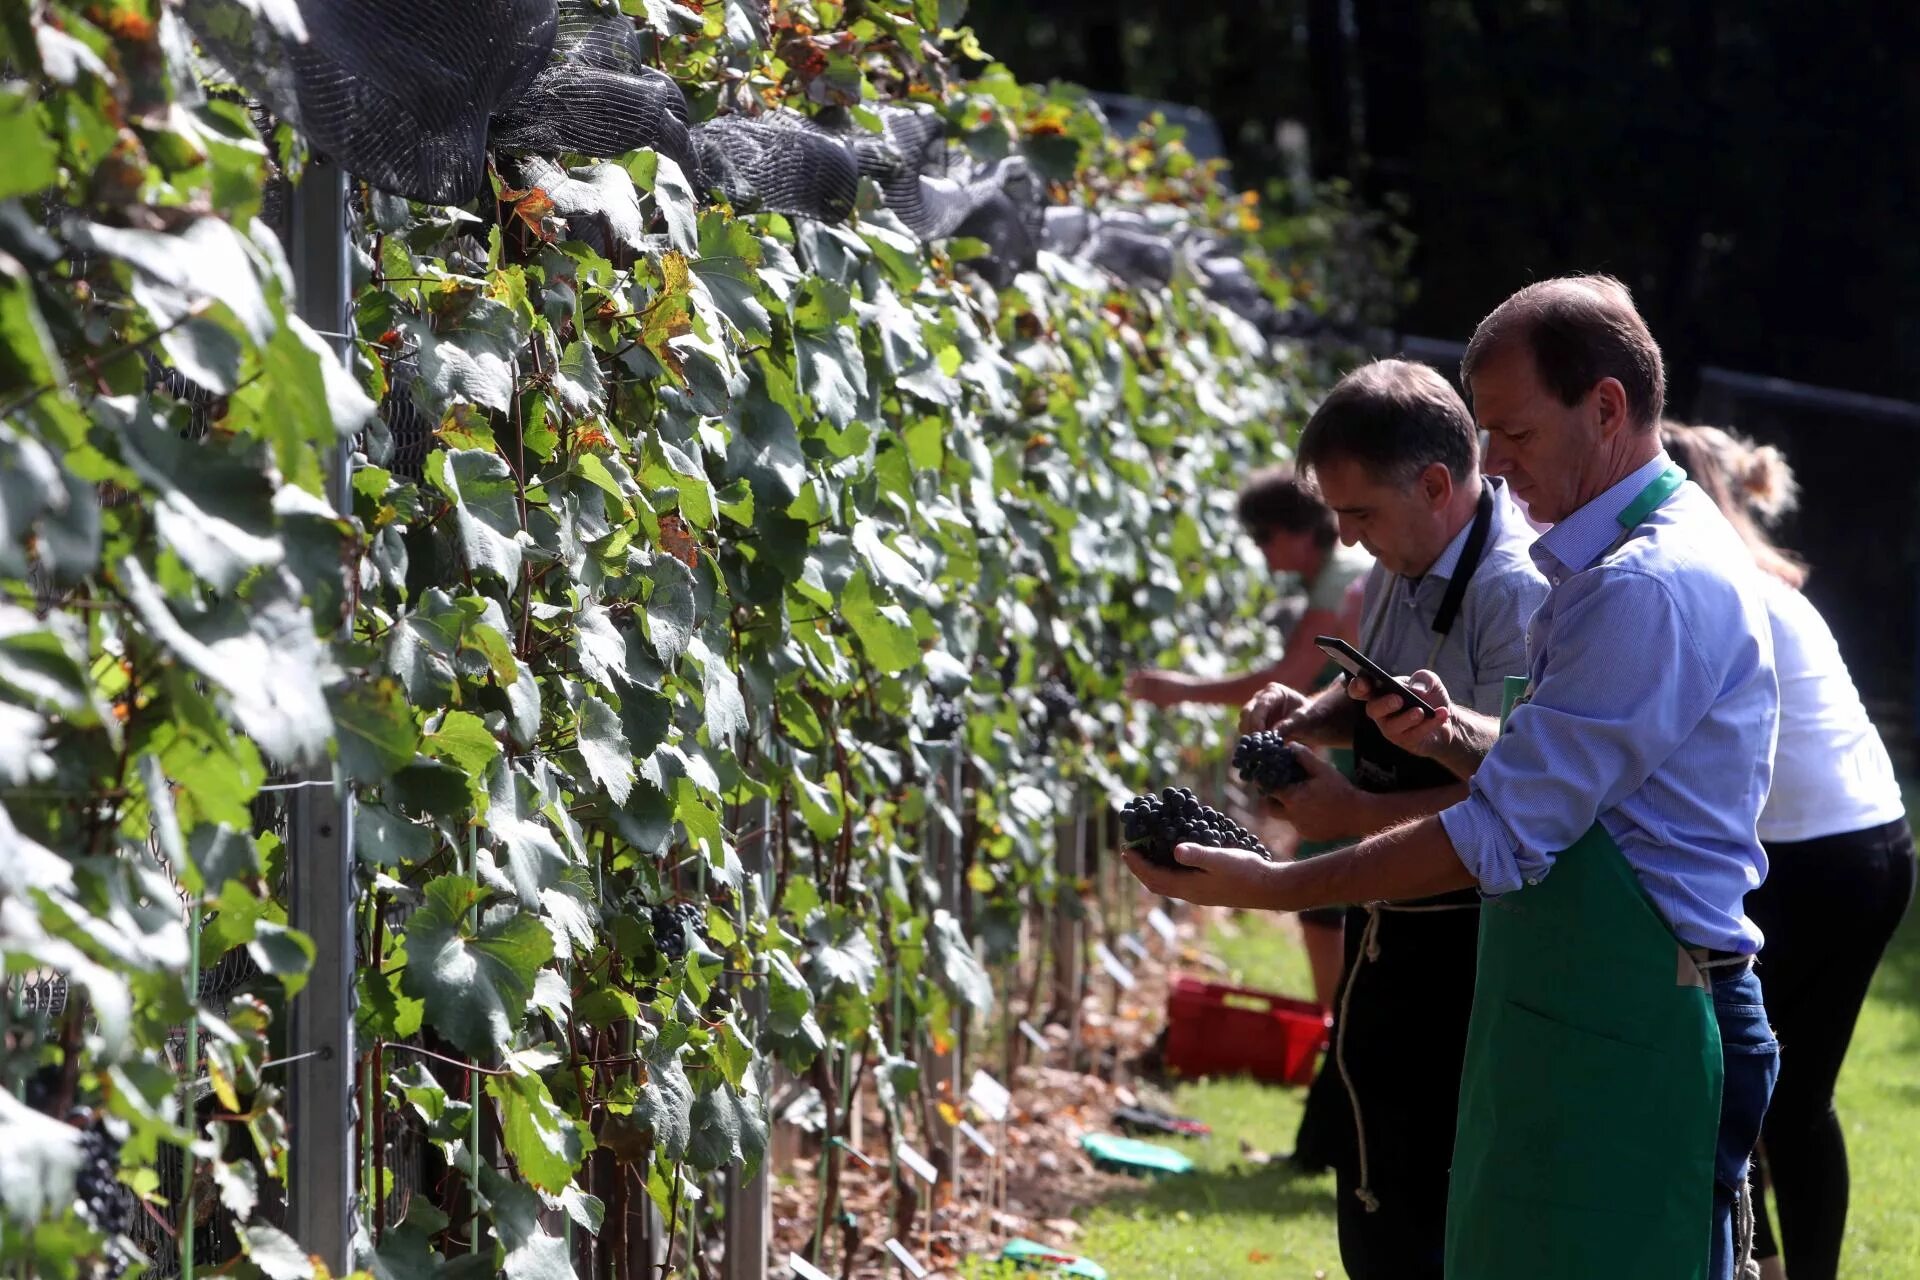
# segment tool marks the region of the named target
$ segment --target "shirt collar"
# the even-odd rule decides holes
[[[1542,533],[1533,545],[1534,560],[1545,570],[1542,556],[1548,557],[1565,572],[1578,572],[1591,566],[1620,536],[1619,516],[1671,463],[1663,450],[1654,458]]]

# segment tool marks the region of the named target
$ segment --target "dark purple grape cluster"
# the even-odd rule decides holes
[[[924,734],[925,741],[949,741],[959,733],[964,723],[964,712],[958,703],[950,698],[942,697],[934,700],[931,706],[931,713]]]
[[[132,1199],[117,1176],[120,1144],[107,1131],[98,1117],[79,1133],[83,1159],[76,1178],[75,1191],[82,1214],[93,1228],[110,1240],[126,1233],[132,1225]],[[116,1249],[109,1249],[112,1273],[117,1275],[122,1266]]]
[[[1295,749],[1277,732],[1263,731],[1245,735],[1238,740],[1232,759],[1232,765],[1244,782],[1265,794],[1305,781],[1310,776],[1299,762]]]
[[[1078,707],[1078,698],[1068,686],[1056,679],[1049,679],[1041,684],[1035,694],[1035,701],[1040,709],[1045,726],[1050,730],[1063,724]]]
[[[658,904],[649,909],[653,941],[662,955],[670,961],[682,959],[687,954],[688,944],[687,929],[700,932],[706,921],[705,909],[700,905],[688,902]]]
[[[1122,808],[1122,828],[1125,845],[1142,853],[1150,863],[1170,869],[1190,870],[1172,856],[1175,847],[1184,843],[1245,850],[1272,857],[1257,838],[1227,816],[1200,802],[1191,789],[1167,788],[1159,796],[1139,795]]]

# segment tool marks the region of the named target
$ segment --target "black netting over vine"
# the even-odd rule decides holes
[[[500,152],[506,181],[545,190],[569,222],[569,233],[605,251],[639,242],[638,208],[631,229],[608,215],[624,209],[595,191],[568,192],[597,180],[593,172],[553,163],[560,156],[619,157],[645,147],[679,163],[699,197],[719,196],[743,212],[766,211],[839,223],[853,214],[864,176],[903,225],[924,241],[964,236],[989,246],[972,267],[997,287],[1034,265],[1043,246],[1104,268],[1131,287],[1164,287],[1185,267],[1218,302],[1269,328],[1274,310],[1243,266],[1218,244],[1185,244],[1183,232],[1125,212],[1049,219],[1044,186],[1017,158],[986,166],[947,143],[947,122],[929,106],[884,105],[876,132],[835,111],[815,120],[793,111],[725,115],[693,125],[681,87],[649,63],[651,35],[632,17],[588,0],[298,0],[305,32],[234,21],[243,0],[188,0],[187,11],[206,47],[273,109],[305,132],[318,149],[375,188],[430,203],[467,202],[486,192],[488,147]]]
[[[617,156],[648,147],[686,167],[689,158],[688,107],[683,93],[671,78],[646,63],[646,52],[632,18],[591,9],[575,0],[560,5],[554,61],[536,75],[524,93],[497,113],[491,134],[496,145],[508,150],[544,154],[574,153],[597,156]]]
[[[724,116],[696,125],[692,131],[696,189],[702,192],[718,191],[740,211],[768,211],[835,222],[846,220],[856,205],[860,172],[853,150],[840,138],[815,126],[804,117],[786,111],[758,117]]]

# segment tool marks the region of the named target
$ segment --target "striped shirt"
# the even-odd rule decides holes
[[[1535,542],[1532,556],[1553,589],[1529,626],[1530,692],[1471,781],[1469,797],[1440,816],[1457,853],[1488,895],[1512,892],[1550,873],[1555,858],[1597,821],[1619,847],[1650,899],[1682,943],[1749,954],[1759,950],[1762,934],[1744,912],[1743,896],[1763,880],[1767,864],[1755,827],[1769,788],[1778,704],[1770,627],[1761,582],[1747,550],[1704,492],[1689,482],[1624,535],[1618,518],[1670,463],[1662,454],[1553,527]]]

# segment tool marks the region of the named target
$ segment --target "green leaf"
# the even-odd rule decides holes
[[[45,385],[50,390],[65,382],[65,375],[57,348],[34,299],[30,275],[18,261],[0,251],[0,385],[15,390]]]
[[[317,952],[314,942],[304,933],[264,919],[257,926],[253,940],[248,945],[249,954],[262,971],[280,978],[286,995],[290,998],[299,994],[306,984]]]
[[[749,1178],[766,1150],[767,1122],[762,1101],[752,1089],[750,1075],[739,1093],[723,1082],[696,1097],[690,1116],[693,1132],[689,1143],[688,1160],[697,1170],[712,1171],[740,1163]]]
[[[487,778],[489,768],[501,753],[499,744],[480,717],[464,711],[455,710],[447,712],[436,729],[425,736],[421,745],[428,754],[447,761],[462,769],[477,784]]]
[[[328,696],[336,728],[341,766],[355,780],[373,785],[408,765],[419,751],[419,736],[409,703],[398,682],[388,676],[368,681],[358,681],[329,690]]]
[[[965,937],[957,920],[944,908],[935,911],[929,932],[936,974],[943,987],[978,1013],[990,1012],[993,1002],[992,982],[976,957],[972,946]]]
[[[315,1273],[312,1260],[292,1237],[265,1222],[253,1222],[240,1227],[240,1232],[248,1258],[271,1280],[311,1280]]]
[[[851,325],[851,303],[843,287],[811,277],[789,305],[798,362],[798,386],[824,417],[836,427],[846,428],[857,415],[868,388],[865,365],[857,330]]]
[[[584,1126],[556,1105],[544,1082],[532,1071],[516,1070],[514,1075],[489,1077],[486,1090],[501,1104],[502,1139],[522,1176],[536,1187],[549,1192],[558,1192],[568,1185],[592,1144]]]
[[[51,1118],[17,1100],[10,1090],[0,1090],[0,1132],[6,1133],[6,1140],[0,1143],[0,1206],[12,1220],[33,1224],[72,1209],[75,1180],[85,1159],[80,1129]]]
[[[119,578],[124,595],[138,617],[165,649],[220,691],[224,703],[246,731],[274,758],[289,763],[321,760],[334,729],[320,680],[329,665],[316,636],[311,615],[281,582],[256,584],[247,608],[232,598],[193,616],[191,625],[182,625],[140,562],[130,557],[119,562]]]
[[[485,828],[497,838],[506,858],[508,879],[523,908],[536,912],[544,910],[544,892],[559,885],[569,864],[567,856],[546,826],[538,818],[539,801],[532,783],[503,759],[494,764],[488,779],[490,800],[484,819]]]
[[[670,483],[680,495],[680,509],[690,523],[701,529],[712,528],[716,506],[713,486],[700,464],[669,442],[661,441],[661,448],[670,476]]]
[[[280,563],[286,554],[277,532],[273,490],[257,461],[235,453],[213,441],[188,441],[174,428],[153,418],[151,400],[127,405],[128,413],[108,412],[109,401],[99,406],[103,420],[119,420],[123,458],[154,491],[150,501],[159,538],[201,579],[221,592],[231,592],[253,570]]]
[[[22,81],[0,82],[0,155],[7,156],[7,163],[0,167],[0,200],[35,192],[53,183],[58,175],[58,147],[42,127],[34,99]]]
[[[216,216],[192,218],[178,234],[79,222],[68,227],[68,237],[73,246],[123,261],[133,269],[133,294],[157,324],[177,322],[213,301],[224,305],[253,344],[265,347],[279,326],[256,271],[256,249],[234,228]]]
[[[408,962],[401,990],[424,1003],[426,1020],[453,1044],[477,1061],[494,1057],[523,1023],[537,970],[553,956],[551,936],[535,917],[524,914],[499,915],[477,928],[469,916],[482,898],[477,885],[461,876],[441,876],[424,886],[425,902],[409,921],[407,941]]]
[[[657,1151],[667,1159],[676,1161],[685,1157],[691,1136],[691,1117],[694,1095],[681,1060],[687,1036],[686,1028],[675,1023],[662,1026],[642,1054],[646,1075],[635,1108],[635,1117],[653,1130]]]
[[[848,582],[841,599],[842,615],[857,637],[870,662],[883,673],[892,674],[910,669],[921,660],[918,637],[907,614],[897,605],[883,604],[876,599],[865,574],[856,574]]]
[[[626,740],[620,715],[599,698],[590,695],[582,700],[576,723],[578,747],[591,777],[605,789],[616,806],[625,804],[632,790],[634,775],[631,751]]]
[[[454,504],[461,551],[466,565],[474,571],[488,573],[510,584],[518,581],[522,559],[521,532],[515,484],[506,460],[493,452],[480,450],[454,450],[434,454],[428,461],[428,477]]]
[[[431,324],[424,321],[404,320],[397,326],[406,339],[417,345],[421,387],[426,396],[430,419],[437,422],[448,404],[471,403],[503,413],[510,411],[518,353],[527,338],[526,328],[514,308],[487,297],[471,297],[451,323]]]
[[[575,1280],[566,1240],[547,1231],[541,1221],[547,1205],[531,1186],[511,1183],[484,1165],[481,1171],[481,1185],[492,1211],[493,1224],[506,1253],[499,1266],[499,1274],[509,1280]]]
[[[661,662],[670,666],[686,651],[693,632],[695,613],[692,570],[672,556],[657,555],[646,572],[652,586],[644,612],[648,636],[655,652]]]
[[[803,818],[809,830],[818,840],[825,841],[837,836],[842,828],[844,820],[840,780],[837,774],[828,774],[824,785],[813,782],[796,768],[793,776],[797,789],[798,804]]]
[[[748,729],[748,719],[737,676],[721,657],[711,652],[703,640],[696,636],[690,641],[688,653],[702,666],[702,696],[709,741],[716,745],[732,741]]]

